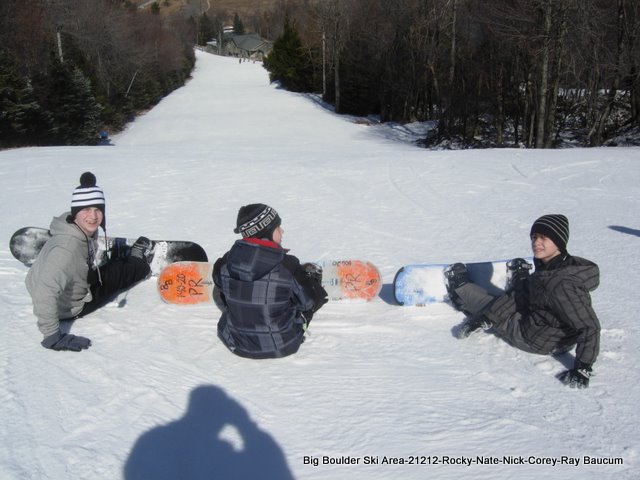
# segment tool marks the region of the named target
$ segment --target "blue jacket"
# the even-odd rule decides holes
[[[298,259],[273,242],[251,238],[237,241],[226,255],[217,260],[214,266],[213,280],[221,295],[223,312],[218,324],[218,336],[231,351],[240,356],[252,358],[274,358],[287,356],[296,352],[304,339],[305,311],[308,317],[320,305],[317,295],[319,285],[313,285],[314,280],[305,274]]]

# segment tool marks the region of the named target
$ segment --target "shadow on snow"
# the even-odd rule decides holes
[[[269,434],[259,429],[242,406],[218,387],[211,385],[204,385],[196,388],[191,392],[188,409],[182,418],[162,426],[156,427],[145,433],[137,440],[124,466],[124,476],[125,480],[150,479],[158,480],[183,478],[191,480],[221,478],[293,479],[282,450]]]
[[[632,229],[627,227],[612,225],[608,227],[612,230],[623,233],[635,236],[640,237],[640,230]]]

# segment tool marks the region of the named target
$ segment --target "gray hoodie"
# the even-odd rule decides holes
[[[26,279],[26,285],[33,302],[33,311],[37,319],[38,328],[45,338],[59,331],[59,320],[74,317],[80,313],[85,303],[92,299],[88,281],[89,265],[93,265],[97,248],[97,233],[90,239],[76,224],[66,222],[69,212],[58,217],[54,217],[50,226],[51,237],[44,246],[28,273]]]

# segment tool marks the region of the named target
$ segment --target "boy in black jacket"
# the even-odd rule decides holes
[[[295,353],[304,340],[304,331],[314,312],[327,302],[327,295],[320,282],[322,274],[311,264],[301,265],[298,259],[281,246],[283,231],[280,217],[275,210],[265,204],[252,204],[240,208],[234,232],[241,234],[243,238],[235,242],[229,252],[215,262],[213,275],[215,300],[223,312],[218,324],[218,336],[233,353],[247,358],[273,358],[282,357]]]
[[[514,347],[531,353],[550,354],[565,352],[576,346],[576,355],[574,368],[561,373],[558,378],[564,383],[574,388],[588,388],[593,365],[599,352],[600,323],[592,307],[590,294],[599,284],[599,267],[594,263],[585,259],[569,255],[566,248],[569,237],[569,220],[563,215],[552,214],[540,217],[533,224],[530,233],[532,249],[534,255],[535,271],[531,276],[520,258],[509,263],[513,270],[511,286],[505,294],[496,298],[477,285],[469,282],[464,264],[453,264],[447,271],[449,296],[456,309],[466,312],[468,318],[457,329],[457,338],[465,338],[477,331],[490,329]]]

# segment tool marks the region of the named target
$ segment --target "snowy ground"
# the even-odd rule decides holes
[[[288,93],[271,85],[262,66],[198,53],[194,78],[113,139],[113,147],[29,148],[0,152],[0,227],[1,323],[0,479],[264,478],[331,479],[515,478],[635,479],[640,466],[638,426],[640,347],[638,248],[640,244],[640,148],[534,150],[426,151],[406,142],[412,135],[336,116],[310,97]],[[91,338],[94,346],[82,353],[54,352],[42,348],[24,281],[27,269],[12,258],[7,243],[14,230],[26,225],[43,226],[67,208],[82,171],[93,170],[107,196],[107,226],[109,235],[196,240],[214,260],[225,252],[236,238],[232,231],[239,206],[260,201],[274,206],[284,219],[285,245],[303,261],[331,258],[363,258],[378,264],[385,282],[380,298],[368,304],[329,304],[314,318],[308,339],[297,355],[283,359],[256,361],[239,358],[226,351],[216,337],[217,310],[213,306],[179,307],[161,303],[152,279],[131,290],[122,309],[112,305],[70,326],[71,332]],[[445,304],[419,308],[393,306],[391,282],[403,264],[477,260],[528,255],[528,228],[543,213],[564,213],[571,219],[570,251],[599,263],[602,283],[592,298],[602,324],[601,352],[589,390],[575,392],[554,378],[572,362],[572,355],[560,360],[522,353],[487,334],[457,341],[450,331],[463,317]],[[619,465],[585,465],[585,457],[609,461]],[[563,459],[578,458],[579,465],[560,465]],[[383,463],[398,458],[415,464]],[[472,458],[472,465],[453,464]],[[150,473],[153,464],[163,473]]]

